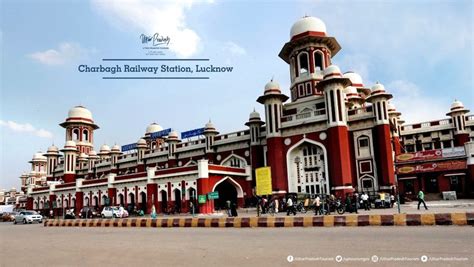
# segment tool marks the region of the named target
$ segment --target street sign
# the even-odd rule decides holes
[[[121,151],[122,149],[122,153],[123,152],[135,149],[137,148],[137,144],[136,143],[132,143],[132,144],[123,145]]]
[[[213,192],[208,193],[208,198],[209,200],[214,199],[219,199],[219,192],[217,191]]]
[[[267,195],[271,195],[272,193],[272,185],[271,172],[271,168],[269,167],[262,167],[256,169],[256,193],[258,196]]]
[[[198,202],[199,204],[203,204],[206,203],[206,195],[199,195],[198,198]]]
[[[191,131],[186,131],[181,133],[181,139],[189,138],[195,136],[202,135],[204,132],[204,128],[198,128],[200,129],[189,130]]]
[[[150,136],[151,139],[154,139],[169,135],[170,131],[171,133],[171,128],[167,128],[169,129],[166,129],[156,132],[151,133]]]

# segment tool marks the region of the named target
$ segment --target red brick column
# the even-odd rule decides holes
[[[76,192],[76,197],[75,210],[75,214],[78,214],[83,207],[83,192]]]
[[[152,210],[152,206],[155,205],[156,212],[158,213],[158,197],[157,184],[153,183],[148,183],[146,187],[147,189],[147,209],[146,213],[149,214],[151,214]]]
[[[110,206],[115,206],[117,202],[116,188],[108,188],[108,194]]]

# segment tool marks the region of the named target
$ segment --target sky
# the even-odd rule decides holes
[[[96,151],[103,143],[123,145],[136,142],[144,133],[147,126],[153,122],[180,132],[202,127],[210,119],[221,133],[243,130],[249,114],[254,108],[263,115],[263,107],[255,101],[263,92],[264,85],[273,78],[280,83],[283,93],[289,95],[290,78],[288,65],[277,55],[287,41],[292,24],[305,15],[318,17],[325,22],[329,36],[334,36],[343,48],[332,60],[343,71],[355,71],[361,75],[367,88],[378,82],[384,84],[387,91],[394,95],[393,104],[403,113],[402,117],[407,123],[420,122],[445,118],[452,102],[457,98],[469,109],[474,110],[473,61],[473,2],[468,0],[452,1],[327,1],[219,1],[145,1],[141,0],[119,1],[50,1],[2,0],[0,4],[0,44],[1,53],[0,78],[0,188],[20,187],[19,177],[23,171],[29,171],[32,155],[39,151],[45,152],[52,143],[61,148],[65,141],[64,129],[57,125],[64,121],[70,108],[79,104],[88,107],[100,128],[94,134]],[[78,66],[85,63],[90,66],[111,65],[102,58],[147,58],[139,38],[141,34],[152,35],[157,32],[170,37],[171,43],[164,58],[209,58],[209,65],[234,67],[232,73],[211,73],[208,80],[103,80],[101,73],[79,73]],[[162,63],[138,62],[143,65],[154,65]]]

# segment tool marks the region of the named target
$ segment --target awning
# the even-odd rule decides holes
[[[467,175],[464,173],[453,173],[451,174],[444,174],[445,177],[454,176],[463,176]]]
[[[398,180],[406,180],[417,179],[417,177],[415,176],[411,176],[409,177],[399,177]]]

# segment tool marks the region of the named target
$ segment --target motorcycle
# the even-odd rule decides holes
[[[296,210],[299,212],[304,213],[308,212],[307,211],[304,206],[304,203],[303,202],[299,202],[296,206]]]

